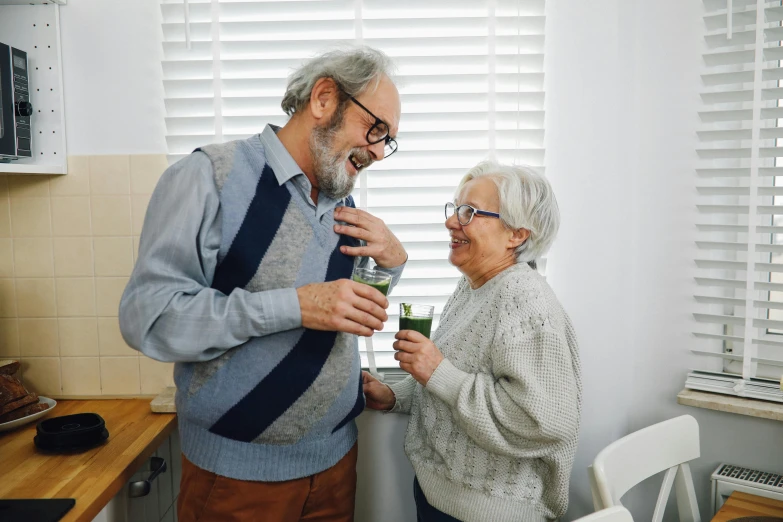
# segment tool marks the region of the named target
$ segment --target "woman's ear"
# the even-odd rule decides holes
[[[337,85],[333,79],[329,78],[320,78],[312,88],[309,107],[312,117],[317,121],[324,120],[328,122],[336,108],[339,101],[339,94]]]
[[[516,248],[522,244],[528,239],[530,235],[530,231],[526,229],[517,229],[512,232],[512,235],[509,240],[509,244],[510,248]]]

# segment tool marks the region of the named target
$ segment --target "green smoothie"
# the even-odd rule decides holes
[[[399,316],[399,330],[414,330],[421,333],[428,338],[430,337],[432,322],[432,317],[413,317]]]
[[[372,283],[367,281],[363,279],[358,275],[354,275],[353,280],[360,283],[368,285],[378,290],[385,296],[387,296],[389,291],[390,281],[386,281],[378,283]]]

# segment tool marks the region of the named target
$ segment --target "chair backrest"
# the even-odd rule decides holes
[[[597,455],[590,469],[594,500],[596,510],[622,505],[619,500],[627,491],[644,480],[666,470],[653,517],[653,522],[660,522],[673,485],[675,489],[681,522],[701,522],[688,462],[700,457],[699,430],[698,423],[692,416],[684,415],[645,428],[620,439],[609,445]]]
[[[604,509],[591,514],[576,520],[573,522],[633,522],[631,514],[627,509],[621,506],[616,506],[610,508]]]

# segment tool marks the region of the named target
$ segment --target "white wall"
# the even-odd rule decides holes
[[[583,428],[572,483],[568,521],[592,511],[585,467],[602,447],[618,436],[677,415],[691,414],[700,422],[702,456],[692,467],[703,519],[710,518],[709,474],[723,461],[783,473],[783,454],[776,447],[783,434],[782,423],[679,406],[675,403],[687,370],[700,362],[686,352],[691,344],[695,206],[695,156],[702,25],[702,3],[677,0],[595,0],[589,3],[570,0],[549,0],[547,10],[547,173],[556,188],[563,215],[563,228],[548,266],[549,279],[571,315],[580,338],[585,385]],[[660,482],[659,476],[626,495],[624,502],[638,520],[650,520]]]
[[[581,439],[572,481],[571,505],[566,521],[593,510],[585,468],[599,450],[614,439],[644,426],[686,412],[696,417],[702,429],[702,457],[693,469],[704,520],[708,518],[709,474],[721,460],[778,472],[783,471],[783,453],[774,449],[783,434],[780,423],[677,406],[675,399],[691,361],[686,351],[689,342],[692,276],[695,137],[701,43],[701,3],[678,0],[547,0],[547,172],[557,192],[563,217],[562,229],[547,268],[548,277],[573,320],[580,338],[585,391]],[[160,53],[158,1],[72,0],[62,11],[68,154],[165,153]],[[411,490],[412,472],[401,450],[407,417],[366,412],[358,419],[361,428],[357,520],[376,522],[414,521]],[[649,519],[658,484],[647,484],[628,495],[627,502],[638,520]]]
[[[547,3],[546,96],[547,175],[555,188],[562,216],[561,230],[547,264],[547,277],[572,319],[579,338],[584,390],[581,438],[572,480],[571,504],[566,521],[590,511],[592,506],[586,468],[600,448],[627,432],[632,383],[632,353],[634,341],[632,326],[632,251],[629,247],[633,237],[631,192],[633,181],[626,159],[630,135],[626,118],[630,98],[621,66],[624,41],[618,22],[620,9],[629,0],[555,1]]]
[[[160,9],[158,0],[127,1],[123,0],[73,0],[61,9],[61,43],[62,41],[67,142],[69,155],[118,154],[166,153],[160,39]]]
[[[678,0],[660,0],[656,2],[635,1],[636,11],[629,21],[636,39],[635,54],[633,120],[637,122],[634,133],[637,141],[634,175],[634,280],[633,327],[635,340],[633,402],[628,416],[632,430],[681,414],[692,414],[700,423],[702,456],[692,467],[703,518],[710,516],[709,476],[722,461],[769,471],[783,472],[783,455],[776,442],[783,440],[783,423],[678,406],[673,399],[682,386],[686,369],[706,362],[688,354],[683,350],[691,345],[691,320],[694,267],[695,209],[695,134],[698,123],[696,112],[700,83],[702,40],[699,33],[703,27],[701,2],[682,2]],[[640,494],[630,496],[628,504],[639,520],[651,518],[659,480]]]

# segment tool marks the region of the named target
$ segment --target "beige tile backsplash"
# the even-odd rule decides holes
[[[152,360],[127,346],[121,336],[117,317],[119,301],[137,256],[140,231],[150,196],[167,163],[165,155],[109,155],[68,157],[68,174],[64,176],[0,175],[0,358],[14,358],[22,361],[22,378],[32,391],[51,397],[156,395],[163,387],[173,385],[172,365]]]
[[[99,356],[98,341],[97,317],[76,317],[70,318],[60,317],[58,320],[58,330],[60,357],[80,357]]]
[[[54,275],[52,242],[50,238],[18,238],[13,240],[14,272],[15,277],[51,277]]]
[[[88,237],[92,235],[91,220],[91,202],[88,196],[59,196],[51,198],[53,228],[53,236],[58,237],[78,237],[76,236]]]
[[[0,358],[16,358],[20,357],[18,327],[18,319],[0,319]]]
[[[0,278],[14,278],[14,254],[12,246],[12,239],[8,238],[0,238]]]

